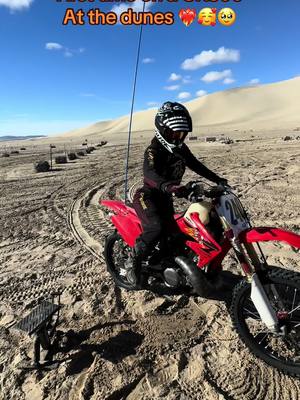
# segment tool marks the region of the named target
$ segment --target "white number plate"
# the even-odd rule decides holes
[[[231,227],[235,236],[237,236],[242,231],[250,227],[245,215],[243,208],[238,198],[232,194],[223,195],[220,199],[220,204],[217,208],[218,213],[220,216],[224,216],[227,221]]]

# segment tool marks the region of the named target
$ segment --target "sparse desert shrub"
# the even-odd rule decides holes
[[[90,151],[95,151],[97,149],[93,146],[88,147],[92,150]]]
[[[54,145],[50,145],[50,148],[56,148],[56,146]]]
[[[56,156],[55,159],[55,163],[58,164],[64,164],[68,162],[67,157],[64,155],[58,155],[60,156]]]
[[[37,161],[34,165],[34,167],[37,173],[38,172],[48,172],[50,169],[50,165],[48,161]]]
[[[81,150],[82,151],[78,151],[77,154],[79,156],[85,156],[86,154],[86,152]]]
[[[82,146],[87,146],[89,144],[85,143],[82,143]]]
[[[6,152],[4,152],[3,154],[2,152],[2,157],[10,157],[10,154]]]
[[[107,141],[101,141],[101,145],[103,146],[107,144]]]
[[[77,159],[77,157],[76,153],[72,153],[74,152],[68,154],[68,156],[69,160],[73,160]]]
[[[27,149],[25,147],[21,147],[20,150],[23,151]]]
[[[290,136],[286,136],[282,139],[285,141],[293,140],[292,139],[292,137]]]
[[[102,147],[102,144],[100,143],[95,146],[97,147]]]
[[[15,150],[11,151],[11,154],[19,154],[19,151]]]

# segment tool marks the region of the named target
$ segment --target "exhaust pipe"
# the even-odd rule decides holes
[[[202,297],[206,297],[215,289],[211,283],[208,280],[204,272],[199,269],[196,264],[187,258],[185,257],[179,256],[175,258],[175,261],[180,268],[181,268],[188,278],[196,293]]]

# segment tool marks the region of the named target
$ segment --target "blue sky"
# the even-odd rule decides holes
[[[116,3],[105,3],[98,1],[91,3],[69,3],[52,0],[0,0],[0,34],[1,48],[0,71],[0,135],[47,134],[62,132],[102,120],[112,119],[129,113],[139,26],[89,26],[62,26],[62,20],[67,7],[86,10],[97,7],[106,12],[110,11]],[[300,12],[300,3],[295,1],[284,5],[283,1],[259,0],[242,0],[239,4],[232,0],[227,3],[186,2],[181,0],[174,4],[165,1],[147,7],[153,12],[174,12],[175,22],[170,26],[145,26],[144,30],[137,87],[135,110],[147,109],[168,100],[188,101],[204,94],[249,84],[266,83],[293,78],[300,74],[300,54],[299,50],[300,30],[299,18]],[[226,5],[236,10],[237,20],[232,27],[224,27],[217,23],[216,27],[203,27],[195,20],[188,28],[179,20],[178,13],[181,8],[193,8],[198,13],[203,7],[211,4],[219,10]],[[125,3],[139,8],[139,0],[134,3]]]

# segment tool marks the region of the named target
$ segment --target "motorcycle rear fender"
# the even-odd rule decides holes
[[[300,249],[300,236],[290,231],[284,230],[279,228],[269,227],[258,227],[254,228],[248,229],[240,233],[239,238],[242,243],[250,243],[272,241],[281,241],[286,243],[293,247]]]
[[[118,231],[123,239],[129,246],[133,247],[135,243],[137,237],[141,234],[142,230],[140,222],[138,218],[134,209],[125,205],[122,201],[108,200],[102,200],[101,205],[105,206],[113,210],[116,214],[111,217],[111,221]]]
[[[142,232],[141,227],[138,223],[134,222],[127,216],[118,215],[114,215],[110,218],[112,222],[123,239],[130,247],[133,247],[137,238]]]

